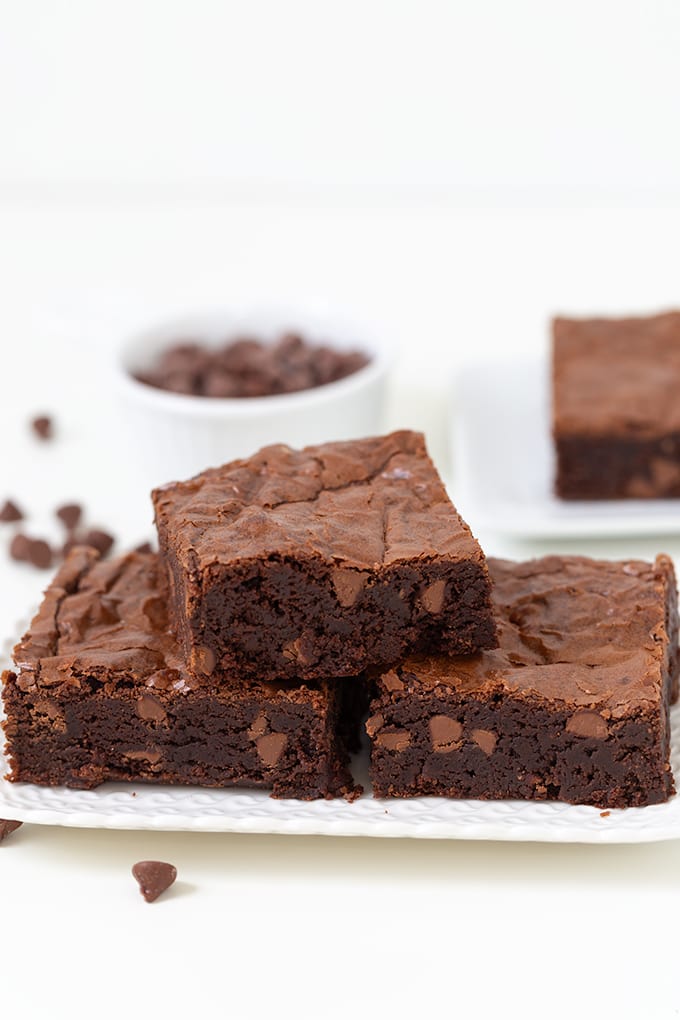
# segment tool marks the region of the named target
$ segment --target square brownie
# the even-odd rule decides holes
[[[555,319],[553,325],[553,432],[557,461],[555,485],[557,495],[564,499],[680,498],[680,311],[642,318],[608,319]]]
[[[235,680],[229,687],[197,682],[185,669],[175,640],[167,627],[166,595],[161,586],[158,556],[136,552],[104,563],[93,550],[77,549],[71,553],[47,591],[43,603],[28,632],[15,650],[16,670],[3,675],[3,695],[7,717],[5,727],[12,780],[91,789],[106,780],[198,785],[208,787],[245,786],[272,789],[274,797],[315,798],[354,794],[346,746],[351,735],[358,736],[361,684],[266,682]]]
[[[251,458],[206,471],[188,482],[170,484],[153,492],[161,553],[168,571],[171,616],[192,674],[230,681],[235,677],[318,679],[325,676],[355,676],[371,665],[392,663],[411,650],[426,649],[461,654],[496,645],[488,572],[482,550],[450,502],[419,434],[403,431],[382,437],[314,446],[298,451],[282,445],[265,448]]]
[[[675,791],[669,760],[669,705],[678,695],[678,617],[675,575],[671,560],[659,555],[655,563],[594,561],[586,558],[553,556],[522,563],[489,559],[499,631],[499,648],[468,657],[450,658],[438,655],[413,656],[378,678],[367,727],[371,740],[371,775],[375,797],[433,795],[460,798],[558,800],[608,809],[665,802]]]

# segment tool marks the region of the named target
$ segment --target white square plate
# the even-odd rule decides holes
[[[8,765],[0,764],[0,817],[41,824],[100,828],[209,831],[350,836],[600,843],[638,843],[680,838],[680,797],[676,795],[665,804],[604,812],[592,807],[542,802],[450,800],[440,798],[374,800],[368,792],[351,805],[343,800],[319,801],[274,800],[264,791],[211,790],[199,788],[106,783],[91,792],[3,781]],[[673,710],[673,734],[672,763],[675,776],[680,776],[680,705]],[[353,770],[357,780],[363,781],[361,765]]]
[[[557,499],[553,493],[554,461],[551,433],[549,367],[546,360],[495,362],[466,366],[457,380],[453,429],[455,503],[476,529],[530,538],[662,534],[680,534],[680,500],[646,500],[565,502]]]

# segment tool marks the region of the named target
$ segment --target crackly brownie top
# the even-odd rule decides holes
[[[559,434],[608,435],[614,433],[637,437],[654,436],[680,430],[680,402],[677,395],[680,384],[680,312],[676,311],[648,317],[616,319],[554,319],[553,329],[554,425]]]
[[[167,545],[187,569],[271,556],[308,556],[361,568],[374,568],[416,558],[425,559],[441,555],[482,563],[484,558],[478,543],[453,507],[426,450],[423,435],[402,430],[387,436],[312,446],[298,451],[283,445],[266,447],[251,458],[208,470],[187,482],[170,484],[153,492],[157,523]]]
[[[423,655],[409,657],[398,669],[384,675],[378,682],[383,692],[420,692],[437,687],[470,694],[502,692],[570,704],[578,709],[603,710],[614,718],[624,716],[642,704],[658,704],[668,655],[668,637],[665,620],[667,590],[675,591],[675,576],[671,559],[660,555],[654,564],[637,561],[610,562],[575,556],[550,556],[520,563],[494,559],[488,560],[493,586],[492,593],[498,628],[499,648],[467,657],[451,658]],[[588,726],[587,711],[581,723]]]
[[[47,590],[43,602],[28,631],[14,650],[14,660],[20,672],[18,682],[22,689],[80,683],[89,677],[110,687],[127,686],[172,694],[186,694],[200,683],[185,670],[177,644],[168,627],[166,599],[158,556],[154,553],[130,553],[112,560],[101,561],[96,550],[80,547],[71,552]],[[315,685],[310,682],[306,691],[283,681],[274,683],[230,684],[230,691],[260,694],[269,698],[280,695],[295,700],[308,700]]]

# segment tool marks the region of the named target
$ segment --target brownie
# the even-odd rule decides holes
[[[680,311],[642,318],[608,319],[555,319],[553,326],[553,430],[557,463],[555,485],[557,495],[564,499],[680,498]]]
[[[298,451],[282,445],[267,447],[252,457],[207,471],[187,482],[170,484],[153,492],[161,553],[168,570],[171,615],[192,674],[231,682],[231,677],[301,678],[306,680],[329,676],[355,676],[371,665],[394,662],[410,650],[427,649],[461,654],[496,645],[485,555],[448,498],[419,434],[403,431],[388,436],[314,446]]]
[[[271,788],[274,796],[307,799],[354,793],[343,734],[359,721],[346,718],[353,705],[342,693],[352,688],[325,681],[306,685],[235,680],[228,688],[194,680],[185,669],[176,643],[167,625],[166,594],[162,586],[157,553],[133,553],[104,563],[94,549],[75,549],[58,572],[30,629],[15,650],[16,671],[4,673],[5,728],[12,780],[90,789],[107,780],[200,785],[207,787],[241,786]]]
[[[659,555],[655,563],[594,561],[586,558],[551,556],[524,563],[489,560],[499,631],[499,648],[467,657],[413,656],[378,678],[367,724],[371,742],[371,776],[376,797],[434,795],[460,798],[557,800],[612,809],[665,802],[675,791],[669,760],[669,704],[678,697],[678,620],[675,576],[671,560]]]

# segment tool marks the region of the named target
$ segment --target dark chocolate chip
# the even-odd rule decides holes
[[[115,541],[112,535],[102,530],[96,529],[90,529],[82,538],[82,544],[89,546],[99,551],[101,556],[104,557],[110,551]]]
[[[173,884],[177,876],[177,869],[172,865],[164,862],[154,861],[142,861],[135,864],[132,869],[132,873],[139,885],[141,894],[147,902],[152,902]]]
[[[26,560],[39,569],[47,569],[52,566],[53,558],[52,549],[46,541],[39,539],[29,539],[28,552],[27,550]]]
[[[144,554],[148,554],[153,552],[153,545],[149,542],[144,542],[137,546],[133,551],[137,553]]]
[[[66,504],[59,507],[56,511],[56,515],[66,527],[68,531],[72,531],[79,525],[82,515],[82,507],[78,504]]]
[[[17,505],[12,500],[7,500],[0,509],[0,522],[15,522],[23,519],[24,515]]]
[[[18,533],[12,539],[9,548],[9,554],[12,559],[19,562],[26,562],[28,559],[28,554],[31,540],[25,535]]]
[[[48,416],[39,416],[32,419],[31,426],[36,436],[42,440],[48,440],[52,438],[53,434],[53,420]]]
[[[20,827],[23,823],[21,821],[0,819],[0,843],[4,840]]]
[[[197,396],[247,398],[300,391],[340,379],[357,371],[368,363],[368,357],[360,352],[345,352],[309,343],[295,333],[283,335],[276,343],[267,344],[250,338],[239,338],[217,349],[199,344],[179,344],[165,350],[148,370],[135,376],[139,381],[161,389]]]

